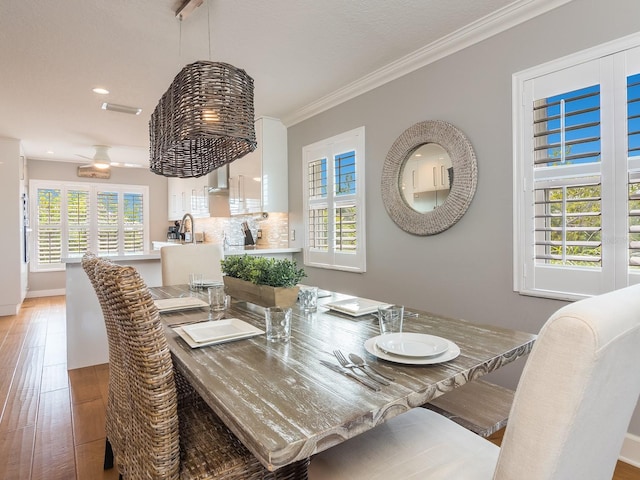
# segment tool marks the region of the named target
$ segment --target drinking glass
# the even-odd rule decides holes
[[[266,307],[265,310],[266,337],[269,342],[288,342],[291,331],[291,321],[292,309],[289,307]]]
[[[201,273],[190,273],[189,276],[189,286],[190,290],[195,291],[201,288],[203,284],[203,274]]]
[[[313,312],[317,310],[318,291],[318,287],[312,286],[301,286],[299,292],[299,300],[301,309],[306,313]]]
[[[223,318],[226,310],[229,306],[230,302],[230,297],[225,294],[224,285],[222,284],[218,284],[208,287],[208,298],[210,310],[210,318],[217,320]]]
[[[380,330],[380,334],[397,333],[402,331],[403,318],[404,312],[404,305],[389,305],[391,306],[379,307],[378,310],[378,315]]]

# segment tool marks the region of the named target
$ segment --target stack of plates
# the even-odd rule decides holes
[[[263,331],[239,319],[224,319],[226,320],[208,321],[174,328],[173,330],[192,348],[196,348],[248,338],[265,333]]]
[[[209,304],[205,301],[196,297],[192,297],[183,297],[160,299],[155,300],[154,302],[159,312],[168,312],[198,308],[209,307]]]
[[[452,360],[460,354],[460,349],[456,344],[444,338],[425,334],[403,332],[376,336],[365,342],[365,349],[370,353],[379,358],[397,363],[419,365],[436,364]]]
[[[377,312],[379,307],[385,307],[390,305],[386,303],[360,297],[356,297],[354,298],[350,298],[326,304],[323,306],[335,311],[356,317]]]

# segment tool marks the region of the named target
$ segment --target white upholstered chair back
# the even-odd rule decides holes
[[[545,324],[528,359],[515,395],[508,426],[503,441],[494,478],[501,480],[514,479],[602,479],[611,478],[629,423],[640,393],[640,376],[636,369],[640,362],[640,284],[570,304],[557,311]]]
[[[167,246],[161,248],[162,282],[163,286],[171,285],[186,284],[189,282],[189,273],[203,273],[205,281],[222,281],[222,274],[220,262],[224,257],[223,247],[219,244],[187,244],[179,246]]]

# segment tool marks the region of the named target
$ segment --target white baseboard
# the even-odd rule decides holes
[[[66,295],[66,289],[62,289],[41,290],[37,291],[28,291],[26,297],[29,298],[42,297],[57,296]]]
[[[634,466],[640,468],[640,436],[634,435],[627,432],[621,451],[619,459],[624,462]]]

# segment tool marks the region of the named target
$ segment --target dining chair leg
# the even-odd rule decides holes
[[[108,438],[106,438],[105,443],[104,466],[104,470],[110,469],[113,468],[114,464],[114,457],[112,447]]]

